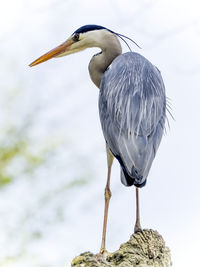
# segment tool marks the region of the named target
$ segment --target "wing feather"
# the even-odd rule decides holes
[[[166,107],[165,87],[159,70],[146,59],[137,53],[129,52],[117,57],[112,63],[108,70],[105,72],[101,82],[99,98],[99,113],[104,136],[108,146],[114,155],[118,160],[122,168],[122,182],[126,185],[134,184],[137,186],[141,186],[145,184],[147,176],[159,145],[163,134],[163,129],[165,121]],[[123,178],[129,176],[129,178]]]

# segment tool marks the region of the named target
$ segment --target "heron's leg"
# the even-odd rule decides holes
[[[134,229],[134,233],[139,232],[137,231],[142,231],[142,229],[140,223],[140,219],[139,204],[139,190],[136,186],[136,221]]]
[[[102,254],[106,251],[105,247],[106,233],[107,223],[108,211],[109,203],[111,196],[110,185],[110,181],[111,169],[114,157],[113,156],[111,152],[107,146],[106,145],[107,158],[108,168],[107,177],[107,181],[105,189],[105,200],[104,217],[103,227],[102,240],[100,252]]]

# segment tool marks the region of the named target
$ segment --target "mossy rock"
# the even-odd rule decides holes
[[[102,255],[100,254],[94,254],[90,252],[85,252],[73,259],[71,266],[74,267],[111,267],[115,266],[120,267],[170,267],[172,264],[171,259],[170,252],[169,248],[165,246],[165,243],[162,237],[157,231],[151,230],[143,230],[132,235],[129,241],[125,243],[120,246],[119,250],[112,253],[107,252]]]

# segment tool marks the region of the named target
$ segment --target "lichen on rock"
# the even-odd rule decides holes
[[[112,253],[107,252],[102,255],[100,254],[95,254],[88,252],[83,253],[75,258],[74,259],[71,264],[72,267],[111,267],[115,266],[122,267],[170,267],[172,264],[171,259],[170,252],[169,248],[165,246],[165,243],[162,237],[157,231],[144,229],[143,231],[135,233],[131,236],[129,241],[121,245],[119,249]]]

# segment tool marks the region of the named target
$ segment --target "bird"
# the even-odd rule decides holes
[[[166,115],[166,96],[164,83],[160,72],[158,68],[142,55],[131,50],[127,40],[134,42],[137,45],[132,39],[126,36],[99,25],[90,24],[79,28],[65,41],[60,45],[46,53],[31,63],[29,66],[35,66],[50,59],[69,55],[86,49],[95,47],[100,48],[101,51],[93,56],[88,67],[91,80],[99,90],[99,101],[98,99],[100,121],[104,137],[107,157],[107,180],[104,195],[105,201],[104,212],[103,229],[100,252],[100,254],[106,253],[106,233],[109,203],[111,196],[110,184],[111,170],[114,158],[116,158],[120,166],[120,175],[122,184],[126,186],[130,186],[134,185],[136,189],[136,219],[134,228],[134,232],[142,231],[140,221],[139,198],[139,189],[145,186],[150,169],[163,135],[165,127]],[[120,40],[124,41],[130,50],[129,52],[122,53],[122,48]]]

